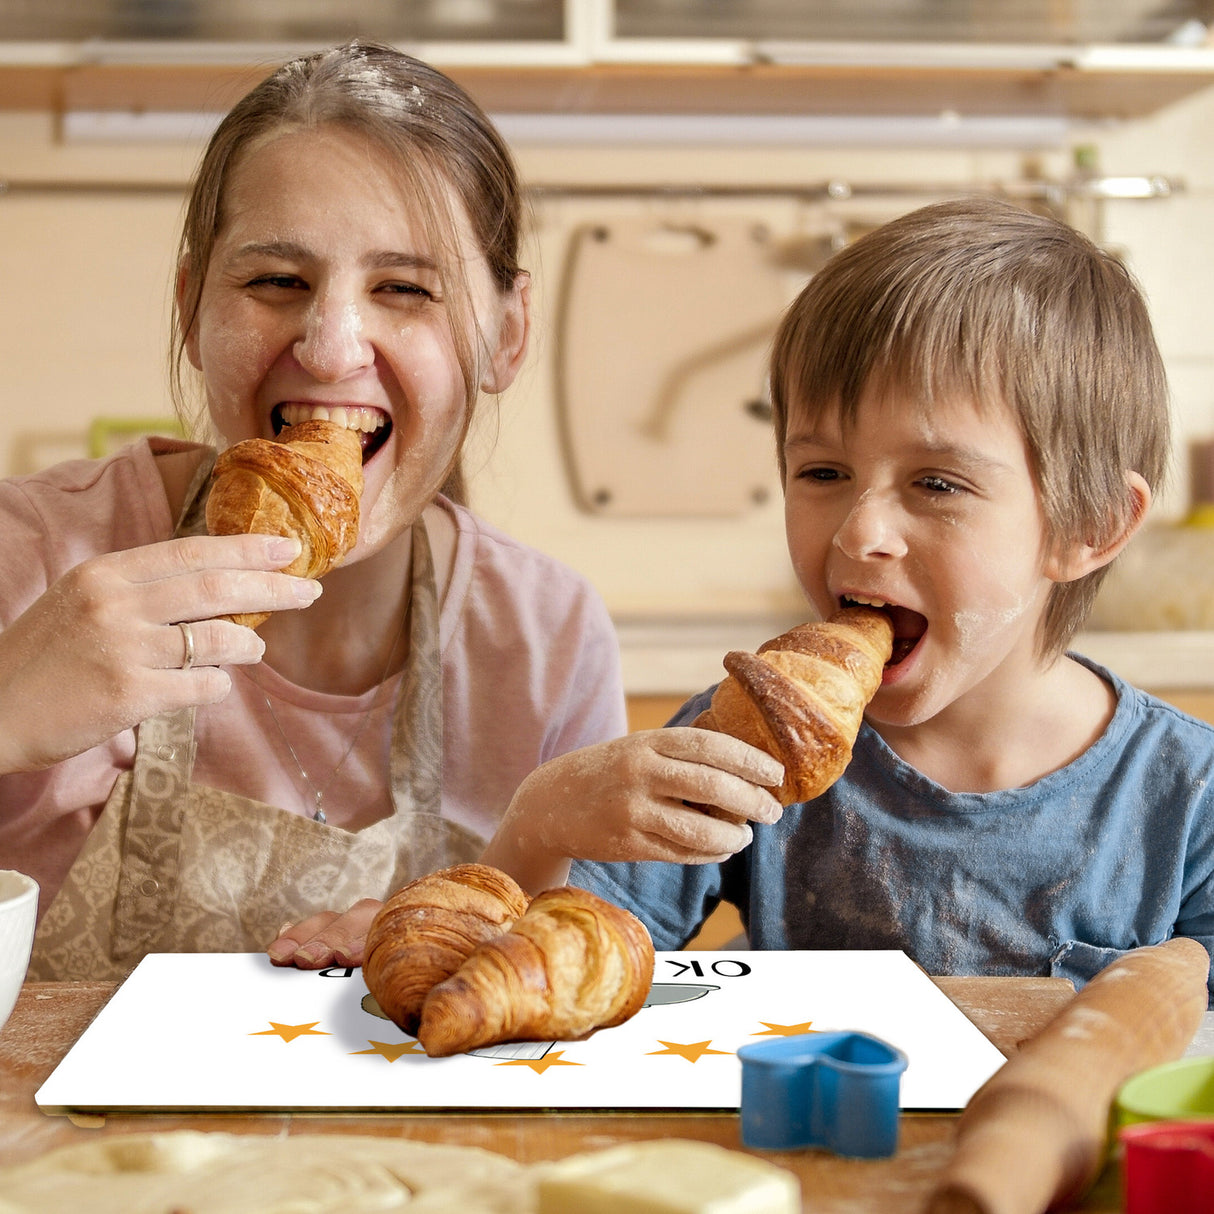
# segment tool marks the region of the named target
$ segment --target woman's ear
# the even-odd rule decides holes
[[[528,349],[530,325],[530,274],[524,271],[518,274],[511,289],[503,298],[496,339],[480,384],[481,389],[488,393],[501,393],[513,382],[526,357]]]
[[[1129,470],[1125,474],[1129,499],[1129,507],[1123,522],[1117,523],[1118,530],[1098,541],[1064,544],[1047,557],[1045,574],[1056,583],[1073,581],[1110,563],[1123,549],[1145,520],[1152,498],[1150,486],[1138,472]]]
[[[187,261],[183,260],[178,264],[175,286],[175,297],[178,317],[185,317],[185,306],[189,285],[189,267]],[[197,336],[197,324],[193,323],[184,335],[183,348],[190,363],[196,370],[201,370]]]

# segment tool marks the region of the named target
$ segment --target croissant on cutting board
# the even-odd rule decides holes
[[[423,876],[398,889],[379,909],[365,940],[363,972],[367,987],[386,1016],[411,1035],[417,1035],[423,1003],[433,987],[455,972],[479,944],[502,935],[527,910],[528,896],[505,872],[481,864],[462,864]]]
[[[417,1036],[429,1056],[441,1057],[512,1040],[573,1040],[594,1030],[621,1024],[642,1008],[654,978],[654,949],[646,927],[629,912],[579,888],[566,886],[541,892],[508,931],[479,946],[453,975],[436,985],[425,1000]]]
[[[846,769],[865,709],[881,683],[883,669],[892,652],[893,628],[887,614],[875,608],[855,606],[843,608],[825,621],[801,625],[763,644],[756,654],[732,650],[723,661],[728,676],[719,684],[708,707],[691,724],[729,734],[769,753],[784,764],[785,782],[773,792],[784,806],[809,800],[827,790]]]
[[[301,542],[302,552],[284,571],[299,577],[317,578],[336,566],[355,544],[359,528],[359,505],[363,487],[361,440],[357,432],[317,418],[286,428],[280,441],[249,438],[221,452],[216,459],[206,510],[207,531],[213,535],[257,533],[297,537]],[[268,613],[248,613],[228,617],[253,628],[268,618]]]

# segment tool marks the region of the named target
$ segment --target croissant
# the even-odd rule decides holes
[[[208,530],[213,536],[255,532],[297,537],[301,542],[302,552],[284,571],[300,577],[321,577],[342,560],[358,539],[359,505],[363,484],[359,433],[317,418],[286,428],[283,441],[248,439],[218,454],[205,513]],[[268,618],[268,613],[246,613],[227,617],[254,628]]]
[[[756,654],[734,650],[723,660],[728,677],[719,684],[708,707],[691,724],[735,736],[771,754],[785,765],[785,780],[773,793],[786,805],[813,799],[831,786],[848,766],[865,708],[881,684],[882,671],[892,652],[893,630],[888,616],[878,609],[858,606],[843,608],[827,621],[801,625],[763,644]]]
[[[584,890],[566,885],[537,895],[524,915],[506,933],[479,946],[452,976],[436,985],[425,1001],[417,1036],[429,1056],[445,1056],[505,1041],[576,1039],[594,1030],[623,1023],[642,1007],[652,984],[655,952],[647,929],[633,914]]]
[[[435,985],[455,972],[478,945],[503,933],[527,910],[528,896],[507,874],[489,866],[465,863],[422,876],[396,891],[381,907],[371,925],[365,942],[363,971],[366,985],[385,1015],[411,1035],[417,1035],[423,1001]]]

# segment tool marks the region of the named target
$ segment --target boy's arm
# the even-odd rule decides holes
[[[567,881],[570,859],[610,861],[656,860],[684,864],[720,863],[751,842],[750,822],[776,822],[783,809],[768,789],[782,781],[782,765],[763,752],[726,735],[687,726],[635,733],[564,755],[539,767],[522,783],[481,861],[508,872],[532,894]]]

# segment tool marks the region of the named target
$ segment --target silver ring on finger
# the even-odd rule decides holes
[[[192,668],[195,662],[195,646],[193,634],[190,624],[185,622],[180,622],[177,626],[181,631],[183,642],[183,656],[180,666],[181,670],[188,670]]]

